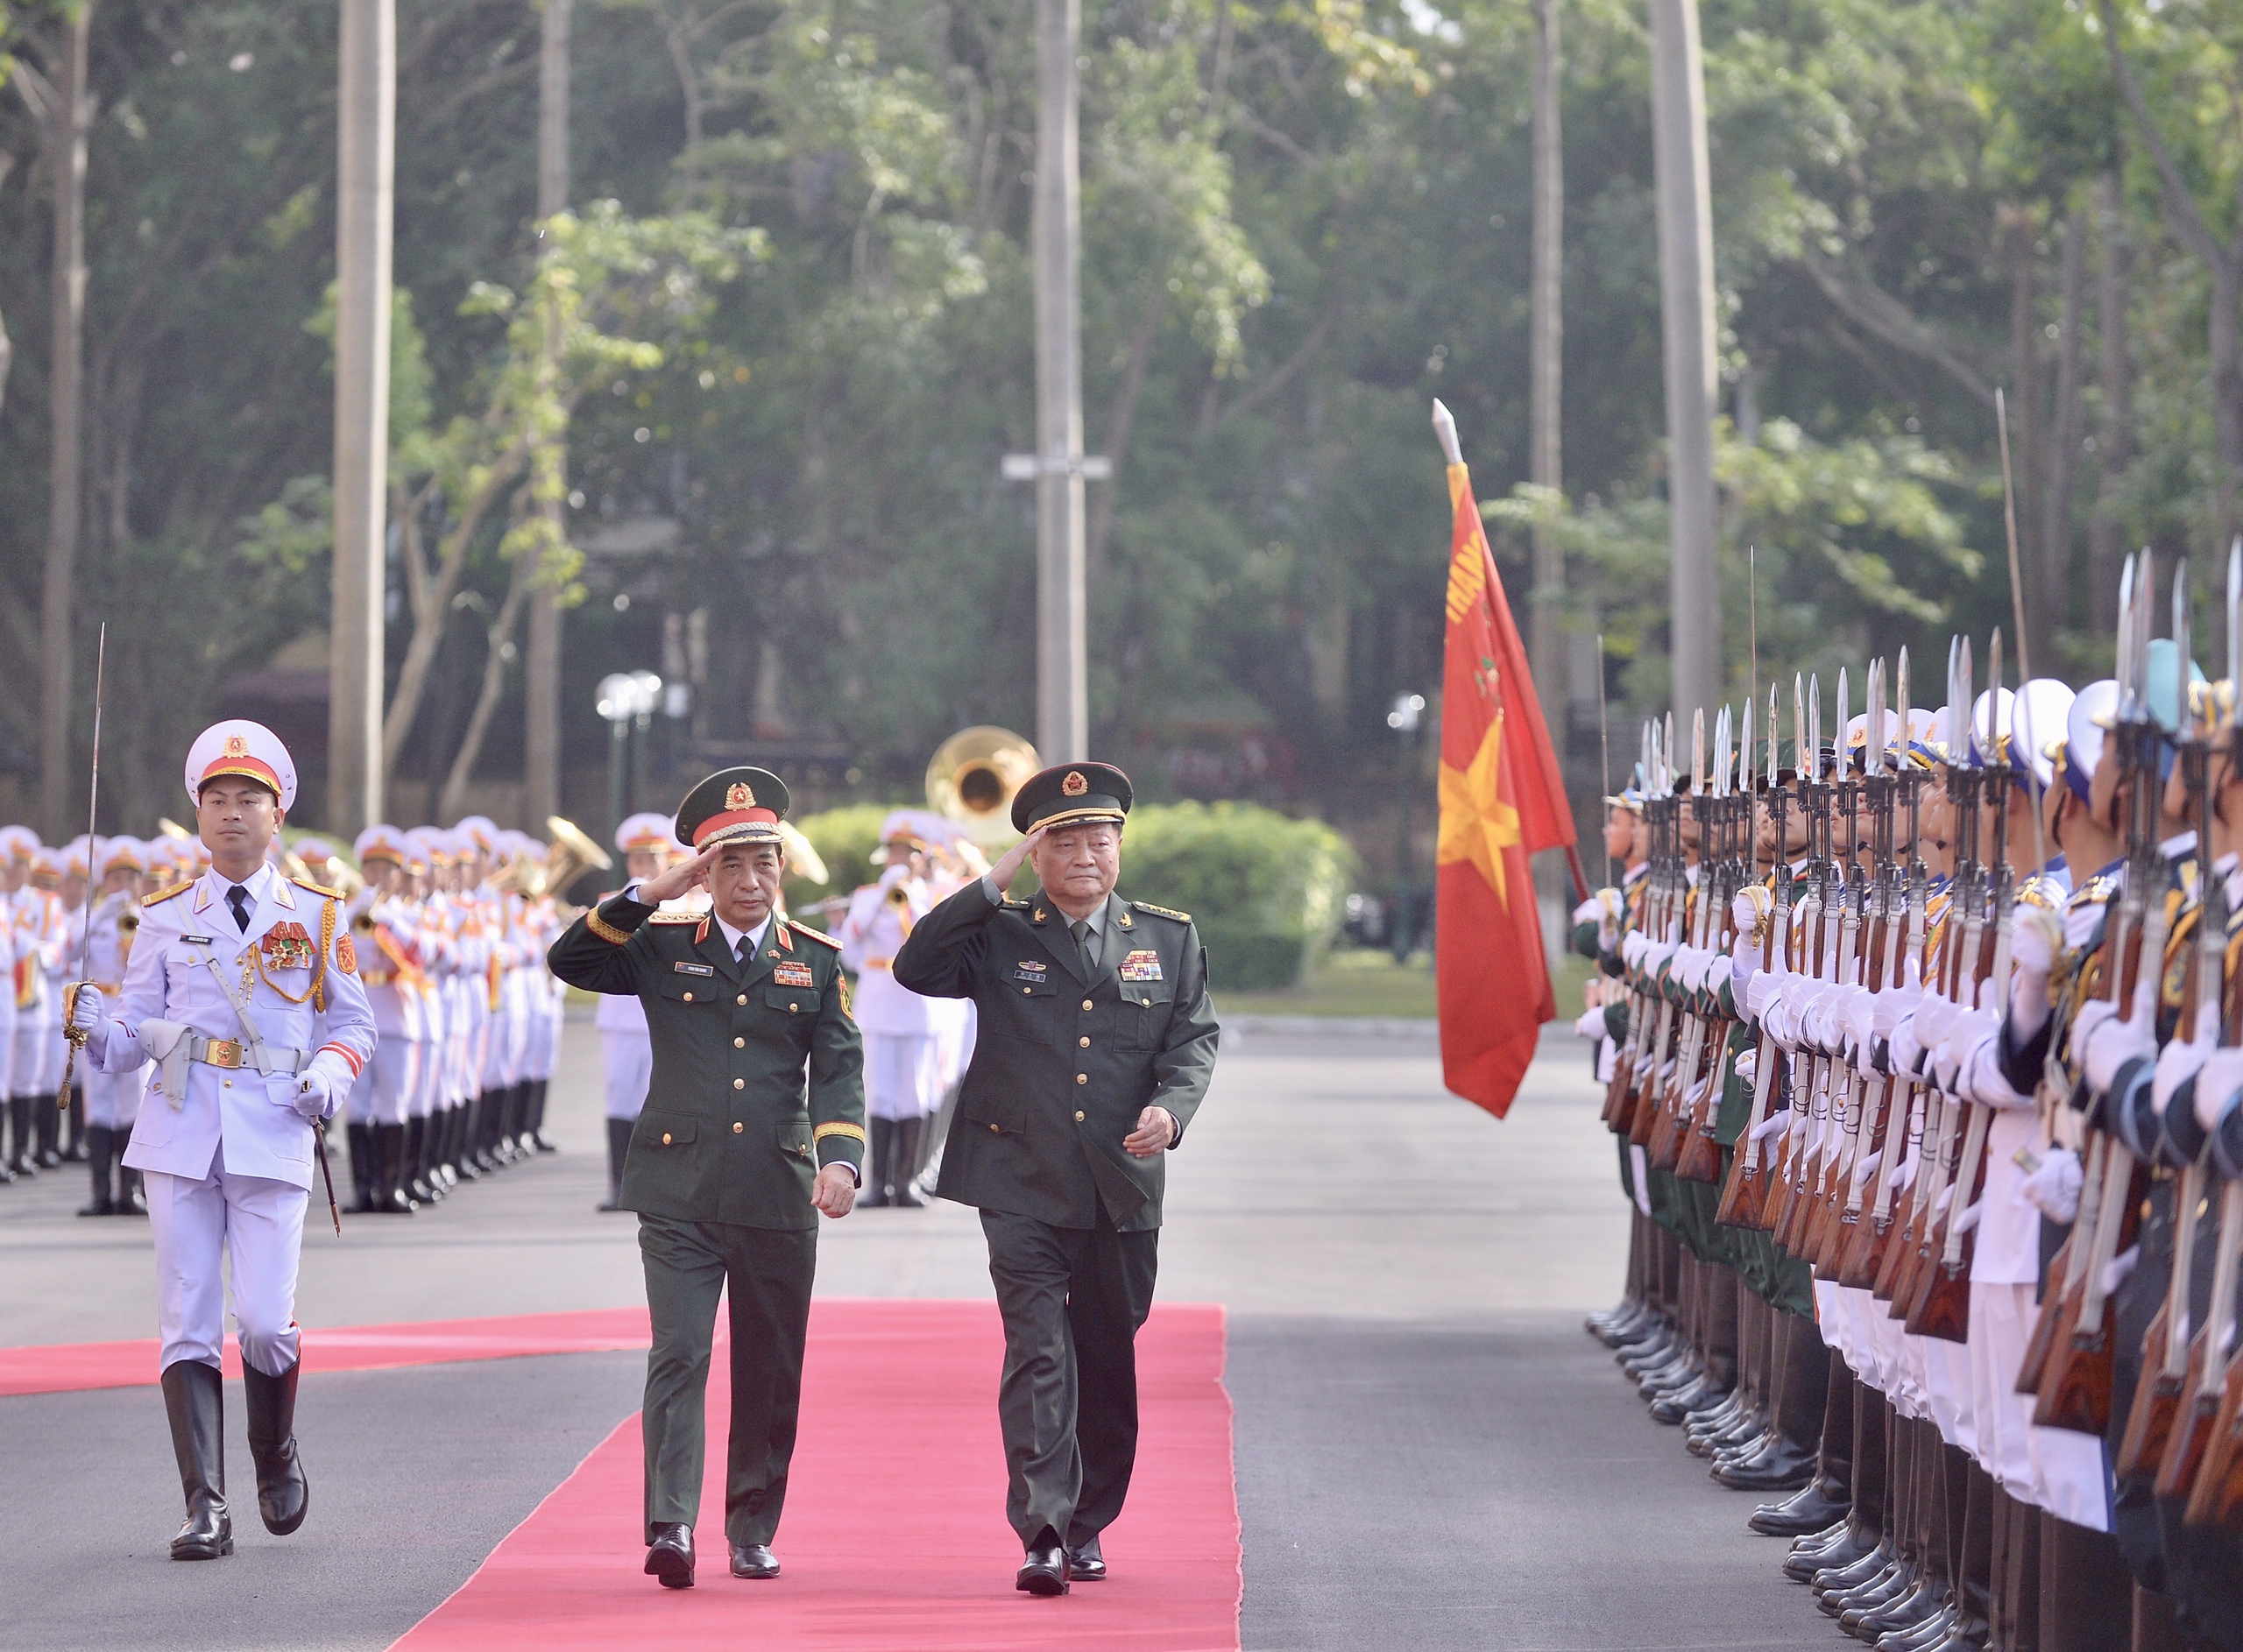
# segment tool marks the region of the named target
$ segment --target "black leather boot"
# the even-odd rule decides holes
[[[36,1175],[40,1168],[36,1152],[34,1115],[36,1098],[30,1096],[18,1096],[11,1098],[9,1105],[13,1134],[8,1158],[9,1165],[17,1174],[25,1175]]]
[[[611,1183],[608,1197],[596,1208],[604,1213],[620,1211],[620,1185],[635,1120],[610,1118],[605,1120]]]
[[[430,1135],[438,1126],[441,1114],[413,1118],[408,1120],[402,1161],[405,1175],[400,1185],[416,1201],[427,1202],[433,1197],[426,1175],[426,1164],[430,1147]]]
[[[926,1116],[897,1121],[897,1141],[895,1150],[895,1163],[892,1179],[894,1204],[907,1208],[924,1208],[928,1202],[915,1184],[924,1159],[923,1143],[930,1121]]]
[[[96,1126],[88,1127],[87,1142],[93,1191],[92,1200],[76,1212],[80,1217],[107,1217],[117,1213],[117,1207],[113,1190],[113,1174],[117,1154],[114,1133],[108,1126]]]
[[[223,1385],[219,1370],[192,1359],[175,1362],[162,1372],[160,1381],[187,1506],[186,1520],[169,1546],[173,1560],[202,1560],[230,1555],[235,1546],[224,1493]]]
[[[57,1093],[50,1092],[33,1098],[36,1113],[39,1163],[43,1169],[59,1168],[64,1161],[59,1145],[63,1113]]]
[[[244,1374],[248,1439],[257,1475],[259,1514],[268,1531],[276,1536],[289,1536],[301,1527],[308,1512],[308,1487],[293,1429],[301,1359],[278,1376],[266,1375],[244,1359]]]
[[[544,1134],[543,1126],[549,1088],[549,1079],[541,1078],[534,1081],[529,1121],[530,1139],[535,1151],[546,1154],[557,1153],[557,1146]]]
[[[367,1214],[379,1211],[375,1190],[378,1180],[377,1154],[371,1125],[353,1121],[346,1123],[346,1142],[353,1193],[352,1213]]]
[[[869,1117],[867,1121],[869,1135],[866,1184],[857,1203],[862,1206],[882,1207],[890,1204],[887,1184],[887,1176],[896,1126],[893,1120]]]
[[[145,1218],[149,1215],[141,1172],[129,1167],[123,1167],[120,1161],[118,1175],[120,1191],[116,1211],[117,1215]],[[129,1145],[129,1135],[124,1138]]]
[[[74,1084],[67,1112],[68,1127],[65,1139],[64,1157],[71,1162],[85,1162],[88,1161],[90,1149],[87,1139],[88,1127],[85,1118],[84,1091],[82,1084]]]
[[[408,1126],[392,1123],[371,1126],[374,1151],[374,1209],[386,1213],[411,1214],[418,1209],[418,1202],[404,1185]]]

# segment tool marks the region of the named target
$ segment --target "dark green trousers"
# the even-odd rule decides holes
[[[643,1408],[646,1542],[657,1523],[695,1523],[700,1504],[705,1449],[705,1394],[719,1294],[729,1299],[731,1393],[725,1504],[725,1535],[732,1543],[769,1544],[779,1525],[797,1425],[803,1361],[815,1263],[817,1230],[761,1229],[730,1224],[683,1221],[641,1213],[640,1240],[652,1328]]]

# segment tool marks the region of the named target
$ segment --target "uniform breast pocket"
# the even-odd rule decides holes
[[[1173,1006],[1171,989],[1164,983],[1124,985],[1121,991],[1122,1043],[1124,1048],[1144,1050],[1157,1048],[1164,1040]]]
[[[660,994],[665,1001],[680,1006],[712,1006],[721,1001],[721,983],[717,979],[713,966],[699,966],[692,972],[672,971],[658,978]]]
[[[816,988],[769,986],[764,992],[764,1003],[767,1008],[793,1021],[801,1022],[814,1020],[819,1007],[820,999]]]

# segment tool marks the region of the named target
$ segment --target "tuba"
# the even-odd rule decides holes
[[[926,794],[930,808],[962,826],[972,842],[987,848],[1006,843],[1016,836],[1010,821],[1010,807],[1016,791],[1042,766],[1036,750],[1026,738],[998,726],[979,725],[959,731],[944,742],[931,759],[926,775]]]
[[[613,859],[572,822],[554,815],[546,822],[552,841],[542,861],[530,870],[523,893],[534,899],[549,893],[558,900],[585,871],[612,869]]]

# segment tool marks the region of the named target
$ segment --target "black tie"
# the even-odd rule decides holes
[[[244,886],[234,886],[230,888],[226,898],[234,915],[239,930],[244,935],[250,926],[251,914],[247,893]]]
[[[754,938],[752,935],[742,933],[735,950],[736,960],[744,966],[750,961],[754,952]]]
[[[1075,920],[1070,924],[1077,942],[1079,959],[1084,979],[1087,983],[1094,979],[1096,972],[1096,939],[1086,920]]]

